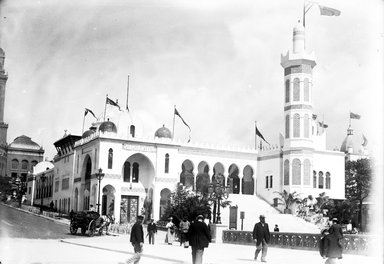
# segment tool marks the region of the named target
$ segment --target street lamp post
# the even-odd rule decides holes
[[[104,177],[104,175],[106,174],[102,173],[102,169],[100,167],[97,174],[96,172],[96,176],[97,178],[99,183],[98,196],[97,211],[100,215],[100,195],[101,181]]]
[[[221,224],[220,209],[221,205],[222,205],[221,201],[227,199],[229,194],[229,190],[230,186],[228,185],[225,187],[219,180],[217,176],[215,182],[209,184],[208,189],[208,193],[210,198],[216,202],[217,199],[217,211],[216,224]]]
[[[15,183],[17,187],[17,197],[16,195],[19,205],[20,208],[21,206],[21,198],[22,200],[21,193],[21,189],[20,187],[22,183],[20,178],[18,175],[15,181]]]
[[[41,215],[43,212],[43,206],[44,190],[46,177],[45,173],[42,173],[40,177],[41,181],[42,181],[40,194],[41,198],[41,202],[40,211]]]

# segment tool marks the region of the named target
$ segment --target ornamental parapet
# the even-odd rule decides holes
[[[271,237],[268,245],[274,247],[319,251],[319,242],[321,238],[321,234],[297,233],[271,232]],[[363,255],[369,255],[372,251],[373,246],[378,243],[378,237],[370,235],[355,235],[345,234],[341,241],[343,249],[343,253]],[[252,236],[252,231],[223,230],[223,243],[250,245],[254,245],[255,243]]]

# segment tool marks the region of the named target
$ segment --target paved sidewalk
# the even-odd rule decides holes
[[[191,263],[191,249],[181,247],[177,241],[172,245],[164,244],[165,232],[158,232],[156,239],[155,245],[150,245],[145,241],[143,254],[140,263],[142,264]],[[211,243],[204,253],[203,260],[203,264],[215,264],[256,263],[253,259],[255,246],[227,244],[219,244]],[[122,235],[118,236],[104,236],[80,239],[64,239],[61,243],[69,243],[81,247],[91,247],[99,250],[119,253],[123,253],[123,259],[119,263],[123,263],[134,254],[133,249],[129,241],[129,235]],[[322,264],[326,261],[322,259],[317,251],[311,251],[287,249],[269,247],[267,257],[268,263],[283,264]],[[360,264],[364,263],[375,264],[383,263],[383,260],[377,257],[353,255],[344,255],[339,264]],[[112,261],[109,263],[117,263]]]

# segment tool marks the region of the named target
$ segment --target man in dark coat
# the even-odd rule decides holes
[[[270,233],[269,228],[267,223],[265,223],[265,217],[264,215],[260,215],[259,220],[260,218],[260,222],[255,224],[253,231],[253,238],[256,243],[256,248],[255,255],[254,259],[257,260],[258,254],[262,251],[261,261],[266,263],[266,257],[268,248],[268,244],[270,239]]]
[[[343,239],[343,234],[342,229],[340,225],[339,223],[338,225],[338,220],[337,218],[333,218],[332,220],[332,224],[329,230],[329,232],[334,234],[337,238],[339,241],[342,237]]]
[[[149,244],[154,244],[155,239],[154,236],[156,232],[157,234],[157,227],[155,223],[154,224],[154,219],[151,219],[150,222],[147,227],[148,236],[149,240]]]
[[[130,237],[130,241],[132,244],[134,248],[135,255],[126,262],[128,263],[132,263],[136,264],[139,263],[141,256],[142,250],[143,252],[144,235],[142,223],[143,221],[143,216],[138,216],[137,219],[136,223],[132,226]]]
[[[338,259],[342,259],[342,248],[339,242],[338,238],[339,234],[333,233],[334,229],[329,228],[329,234],[325,235],[325,236],[322,243],[323,249],[323,250],[322,254],[323,258],[328,258],[325,263],[328,264],[339,264]]]
[[[188,233],[189,241],[189,243],[192,249],[192,263],[195,264],[202,264],[202,260],[204,251],[204,248],[208,247],[208,246],[211,241],[211,235],[208,229],[208,226],[203,222],[204,218],[202,215],[199,215],[194,222],[190,225]]]

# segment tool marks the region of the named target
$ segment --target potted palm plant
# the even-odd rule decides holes
[[[291,214],[292,212],[293,211],[289,208],[294,204],[299,203],[301,203],[301,200],[298,193],[297,194],[295,190],[293,193],[289,193],[285,190],[281,191],[283,192],[274,192],[276,193],[280,196],[278,197],[277,197],[280,202],[278,204],[285,206],[284,210],[284,214]]]

